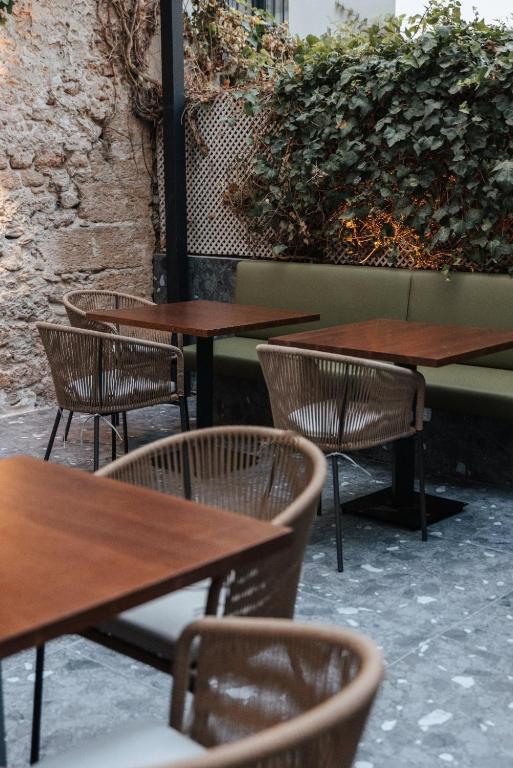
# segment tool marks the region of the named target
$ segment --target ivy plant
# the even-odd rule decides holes
[[[14,0],[0,0],[0,25],[5,23],[7,19],[6,14],[12,14]]]
[[[409,252],[417,265],[453,265],[460,261],[498,264],[506,270],[513,254],[513,31],[502,23],[488,24],[477,17],[467,22],[461,16],[459,2],[432,3],[421,18],[390,18],[382,25],[350,21],[334,35],[307,38],[297,49],[294,62],[280,73],[271,93],[245,104],[248,110],[266,108],[271,114],[268,132],[257,141],[248,179],[235,199],[259,232],[264,227],[273,241],[275,256],[322,259],[330,249],[347,248],[362,262],[377,250],[383,250],[392,261],[399,250]]]

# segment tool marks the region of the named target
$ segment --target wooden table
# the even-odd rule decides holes
[[[212,301],[197,300],[164,304],[143,306],[126,309],[104,310],[95,310],[87,313],[88,319],[132,326],[148,328],[189,335],[197,337],[197,427],[211,426],[213,421],[213,341],[215,336],[232,334],[264,328],[320,320],[319,314],[296,312],[287,310]]]
[[[419,365],[435,367],[462,362],[483,354],[501,351],[513,347],[513,332],[464,326],[453,326],[383,319],[378,319],[270,338],[270,343],[313,350],[386,361],[414,369]],[[396,442],[394,457],[393,482],[392,487],[344,504],[345,511],[363,514],[414,529],[418,528],[417,502],[414,487],[415,474],[413,440],[407,437]],[[464,505],[460,502],[426,495],[427,520],[431,523],[460,512]]]
[[[0,658],[34,646],[40,646],[59,635],[81,631],[130,608],[206,578],[221,578],[233,568],[258,557],[267,555],[290,543],[291,530],[229,512],[27,457],[0,460]]]

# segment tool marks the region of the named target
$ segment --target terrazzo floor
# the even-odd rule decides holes
[[[419,768],[448,765],[463,768],[511,768],[513,760],[513,492],[471,483],[438,482],[428,490],[468,502],[464,512],[431,528],[428,542],[422,545],[419,535],[348,516],[344,518],[345,573],[337,574],[330,482],[323,495],[324,516],[316,519],[306,556],[297,605],[297,619],[349,626],[370,635],[383,649],[387,665],[386,676],[359,751],[356,768]],[[42,751],[47,756],[77,743],[81,739],[139,718],[167,718],[170,683],[165,675],[71,635],[50,643],[47,655]],[[34,654],[31,650],[3,661],[3,675],[7,726],[9,765],[15,768],[28,765]],[[0,457],[18,454],[43,455],[55,411],[39,409],[28,414],[0,417]],[[178,430],[178,409],[168,406],[140,412],[129,417],[131,448]],[[87,469],[92,469],[92,422],[76,417],[67,445],[59,432],[52,460]],[[388,483],[388,470],[381,464],[364,462],[366,472],[346,462],[341,473],[342,499],[360,495]],[[110,460],[110,434],[103,428],[102,459]]]

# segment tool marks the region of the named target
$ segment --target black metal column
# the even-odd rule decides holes
[[[197,344],[197,427],[202,428],[211,427],[213,423],[213,379],[214,375],[213,364],[213,338],[204,338],[198,337]]]
[[[161,20],[161,41],[163,105],[163,138],[165,185],[166,240],[167,301],[187,300],[188,296],[187,240],[186,175],[185,146],[185,131],[183,118],[185,105],[184,80],[184,61],[182,0],[160,0]]]

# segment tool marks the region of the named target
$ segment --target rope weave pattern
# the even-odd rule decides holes
[[[269,393],[275,426],[282,429],[295,430],[311,440],[326,452],[345,452],[373,447],[412,435],[422,430],[425,383],[420,373],[389,364],[336,355],[269,345],[258,345],[257,350]]]
[[[215,751],[192,761],[178,761],[177,768],[208,766],[250,768],[350,768],[358,743],[382,674],[380,654],[372,643],[347,631],[268,620],[207,620],[195,623],[186,630],[179,644],[175,672],[171,724],[208,748],[231,743],[224,751],[227,760],[215,759]],[[190,706],[186,708],[188,665],[194,652],[196,663],[196,682]],[[257,734],[250,744],[232,743]]]
[[[117,325],[86,319],[86,313],[96,310],[109,309],[126,309],[141,306],[155,306],[155,303],[144,298],[119,292],[100,290],[70,291],[62,298],[71,326],[104,332],[114,332],[127,337],[133,337],[165,344],[169,344],[171,340],[170,334],[164,331],[130,326]],[[181,334],[177,336],[177,346],[183,348],[183,338]]]
[[[126,411],[162,403],[177,401],[183,394],[183,354],[177,347],[95,331],[47,323],[37,323],[37,327],[49,361],[58,404],[61,408],[76,412],[103,414]],[[172,366],[176,366],[177,384],[172,381]]]
[[[294,531],[293,543],[284,550],[231,573],[226,580],[218,610],[226,614],[292,617],[303,556],[311,524],[326,475],[326,462],[320,451],[305,440],[295,435],[271,429],[229,427],[192,431],[161,440],[135,451],[102,469],[98,474],[130,483],[289,527]],[[209,596],[216,606],[218,597],[213,594],[214,585]]]

